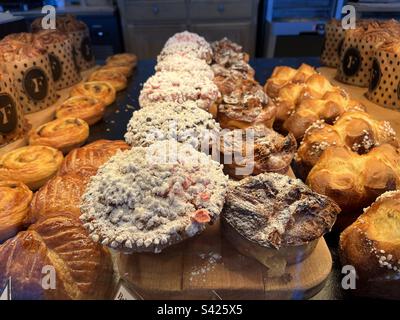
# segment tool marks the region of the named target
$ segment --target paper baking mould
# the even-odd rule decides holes
[[[375,54],[372,60],[372,68],[370,76],[368,77],[369,81],[369,86],[366,95],[367,99],[381,106],[398,111],[400,111],[400,58],[398,54],[392,52],[382,51],[378,49]]]
[[[45,48],[48,52],[51,65],[52,74],[54,83],[57,90],[59,90],[70,87],[78,83],[82,79],[79,71],[80,71],[78,64],[73,60],[75,59],[74,54],[74,48],[73,43],[71,39],[66,40],[61,42],[56,42],[45,46]]]
[[[4,72],[0,72],[0,148],[3,149],[4,147],[16,142],[25,137],[29,126],[24,116],[23,110],[19,102],[18,93],[14,87],[13,78],[8,74]]]
[[[323,65],[336,68],[340,62],[340,56],[343,43],[345,35],[345,31],[342,27],[340,21],[333,20],[326,24],[325,29],[325,34],[324,45],[323,50],[321,56],[321,61]]]
[[[18,99],[22,107],[25,114],[28,114],[40,111],[49,107],[57,101],[57,95],[54,83],[48,55],[48,53],[34,57],[12,62],[5,64],[5,68],[13,79],[16,90],[18,95]]]
[[[84,71],[94,66],[95,65],[95,61],[93,53],[91,44],[89,31],[87,30],[67,32],[69,35],[73,42],[74,47],[73,54],[74,64],[76,68],[80,71]]]
[[[350,36],[346,32],[341,51],[340,62],[337,68],[336,80],[348,84],[363,87],[368,87],[372,66],[372,60],[375,49],[375,43],[364,39],[360,39]]]

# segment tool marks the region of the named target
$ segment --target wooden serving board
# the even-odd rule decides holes
[[[219,221],[198,236],[171,247],[159,254],[149,253],[121,254],[117,255],[116,260],[120,277],[126,281],[139,298],[146,299],[264,299],[272,300],[293,299],[307,299],[318,293],[323,287],[332,267],[332,257],[324,239],[320,239],[313,253],[301,263],[287,267],[287,271],[290,275],[291,281],[268,277],[267,268],[255,260],[241,255],[221,234]],[[293,171],[289,168],[288,175],[294,177]]]
[[[379,120],[385,120],[390,122],[393,128],[396,132],[398,137],[400,138],[400,112],[380,106],[370,101],[365,97],[365,93],[367,92],[367,88],[364,88],[348,85],[335,80],[336,70],[335,68],[322,67],[317,69],[334,84],[343,88],[350,94],[352,98],[357,100],[363,103],[367,107],[367,112],[371,114],[375,118]]]

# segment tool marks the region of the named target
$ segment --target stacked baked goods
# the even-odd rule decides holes
[[[326,66],[336,68],[340,63],[340,59],[341,51],[344,39],[345,29],[343,29],[341,20],[332,19],[327,23],[325,25],[325,32],[324,43],[322,52],[321,57],[321,63]]]

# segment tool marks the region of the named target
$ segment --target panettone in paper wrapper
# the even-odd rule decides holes
[[[18,96],[18,100],[23,108],[25,114],[34,113],[52,106],[57,101],[58,97],[55,88],[51,70],[49,57],[47,52],[35,46],[31,43],[29,44],[22,41],[8,39],[0,42],[0,62],[13,80]]]
[[[373,58],[373,64],[369,85],[368,91],[366,95],[369,100],[384,107],[400,111],[400,41],[392,41],[394,42],[389,42],[382,45],[377,49]]]
[[[75,63],[74,48],[71,38],[65,33],[54,30],[41,30],[34,34],[35,41],[39,43],[40,46],[47,50],[51,64],[52,74],[56,89],[58,90],[70,87],[81,81],[81,77],[78,64]]]
[[[0,69],[0,149],[6,145],[24,137],[30,128],[29,124],[24,117],[24,114],[21,106],[19,103],[18,94],[14,86],[13,79],[6,71]]]
[[[73,52],[74,60],[80,71],[87,70],[95,65],[95,61],[91,46],[90,35],[87,25],[83,22],[77,19],[73,16],[68,14],[66,15],[57,15],[56,20],[56,30],[67,33],[70,37],[73,43],[74,48]],[[31,26],[33,32],[36,32],[42,29],[42,18],[38,18],[34,20]]]
[[[384,22],[370,22],[367,27],[363,26],[355,29],[350,29],[346,31],[341,51],[341,60],[337,70],[336,78],[338,81],[352,85],[363,87],[368,87],[373,62],[373,58],[376,48],[383,43],[395,37],[400,35],[400,25],[397,21],[392,20]]]
[[[321,55],[321,61],[323,65],[336,68],[339,65],[341,49],[344,41],[345,29],[342,28],[341,21],[333,19],[325,25],[325,37],[323,51]]]

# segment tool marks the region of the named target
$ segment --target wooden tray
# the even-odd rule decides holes
[[[119,254],[117,261],[120,275],[132,288],[140,298],[147,299],[285,299],[306,299],[311,297],[321,290],[331,270],[332,264],[331,256],[324,239],[321,238],[314,252],[305,260],[301,263],[287,267],[292,279],[288,282],[274,278],[267,278],[266,268],[255,260],[243,256],[237,252],[221,234],[218,222],[199,236],[190,240],[169,248],[159,254],[146,253],[128,254]]]

